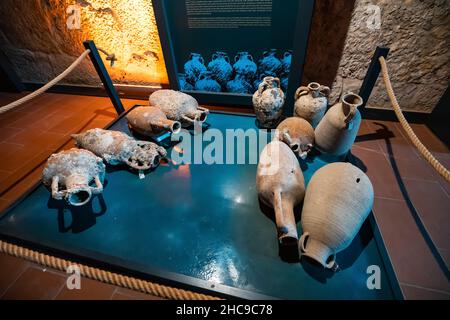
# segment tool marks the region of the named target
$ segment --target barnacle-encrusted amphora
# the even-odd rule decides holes
[[[275,212],[275,219],[278,231],[279,242],[284,245],[288,245],[297,244],[298,236],[295,218],[293,208],[302,201],[305,193],[305,185],[303,175],[297,159],[295,155],[292,151],[285,143],[275,140],[266,145],[261,154],[257,168],[256,185],[259,197],[263,203],[272,207]]]
[[[166,156],[166,150],[154,143],[146,141],[139,141],[120,131],[107,130],[95,128],[80,134],[75,134],[71,136],[75,139],[78,147],[89,150],[98,156],[104,159],[108,164],[115,165],[124,163],[133,168],[139,170],[146,170],[158,166],[161,158]]]
[[[42,181],[51,191],[52,198],[59,200],[65,199],[69,205],[80,206],[89,202],[93,194],[100,194],[103,190],[103,181],[105,173],[105,166],[102,159],[91,152],[87,150],[72,148],[73,149],[63,151],[50,156],[43,171]]]
[[[168,119],[181,122],[183,127],[188,127],[192,125],[196,122],[204,122],[209,114],[209,110],[199,106],[195,98],[187,94],[177,91],[166,89],[158,90],[151,94],[149,98],[150,105],[157,107],[164,112]]]
[[[285,142],[291,149],[299,155],[301,159],[305,159],[312,148],[314,144],[315,137],[314,130],[309,122],[304,119],[297,117],[289,117],[282,121],[277,127],[276,136],[273,138]]]
[[[165,113],[160,109],[156,107],[149,107],[143,106],[141,107],[137,107],[132,110],[127,114],[126,118],[131,129],[136,132],[144,136],[149,137],[154,137],[163,133],[167,132],[178,133],[182,127],[180,122],[167,119]]]

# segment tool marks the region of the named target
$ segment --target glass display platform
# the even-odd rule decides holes
[[[103,194],[93,198],[92,202],[82,207],[69,207],[62,201],[53,201],[48,190],[40,183],[26,194],[0,217],[0,236],[6,240],[27,245],[66,258],[164,284],[225,297],[253,299],[402,299],[400,289],[374,218],[371,214],[350,246],[336,256],[341,270],[334,273],[303,259],[301,263],[292,261],[291,253],[280,251],[275,227],[270,211],[259,204],[255,183],[257,164],[212,165],[202,164],[178,165],[168,160],[140,180],[137,173],[122,166],[116,167],[108,166]],[[219,130],[256,128],[254,116],[228,113],[211,112],[207,120],[208,126]],[[317,169],[334,160],[317,155],[302,164],[306,184]],[[379,266],[381,289],[368,289],[368,266]],[[121,115],[109,128],[131,134],[125,118]],[[301,222],[297,223],[299,234],[301,234]]]

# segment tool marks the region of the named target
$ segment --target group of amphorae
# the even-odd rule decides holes
[[[305,87],[299,87],[295,94],[294,114],[279,123],[284,102],[284,95],[277,78],[266,77],[253,96],[253,103],[259,126],[265,128],[276,129],[273,141],[266,145],[260,156],[256,180],[258,195],[262,202],[274,209],[279,241],[281,245],[298,245],[300,255],[311,258],[326,268],[337,270],[337,265],[335,261],[336,254],[349,246],[372,209],[374,193],[372,185],[366,174],[355,166],[347,162],[336,162],[325,165],[315,172],[306,188],[299,160],[304,162],[313,146],[322,153],[339,157],[344,156],[349,152],[356,137],[361,120],[361,115],[357,109],[363,102],[361,97],[353,93],[343,94],[341,101],[328,109],[329,88],[314,82]],[[303,233],[299,240],[294,212],[294,208],[302,204],[301,221]]]
[[[323,153],[339,156],[344,155],[349,151],[355,139],[361,120],[357,107],[363,103],[362,98],[352,93],[343,94],[341,101],[327,110],[330,89],[317,83],[311,83],[306,87],[299,87],[295,94],[294,116],[285,119],[279,124],[285,97],[277,77],[265,77],[254,94],[253,101],[258,125],[263,128],[277,128],[274,138],[262,151],[257,170],[257,188],[260,200],[274,209],[279,238],[281,245],[298,244],[301,254],[315,260],[327,268],[336,268],[335,255],[350,244],[371,210],[373,202],[373,188],[368,178],[361,170],[349,163],[339,162],[327,164],[315,172],[306,188],[299,161],[304,161],[314,147]],[[105,174],[105,162],[110,165],[124,164],[139,171],[141,179],[145,170],[157,167],[167,153],[164,148],[150,141],[137,140],[123,132],[96,128],[73,136],[77,147],[51,155],[43,171],[43,182],[50,190],[53,198],[66,200],[69,205],[80,206],[90,201],[92,195],[102,193]],[[130,129],[144,138],[154,138],[166,132],[177,133],[181,129],[206,120],[209,110],[199,106],[194,98],[184,93],[171,90],[158,90],[150,95],[150,106],[138,106],[125,115]],[[301,219],[303,233],[299,241],[293,208],[303,203]]]
[[[80,206],[89,202],[93,194],[102,193],[105,173],[105,162],[110,165],[124,164],[139,171],[139,176],[144,178],[144,171],[158,166],[162,158],[166,157],[167,153],[165,149],[154,142],[138,140],[125,133],[118,131],[95,128],[79,134],[72,135],[78,148],[74,148],[51,155],[48,160],[43,172],[43,183],[50,189],[52,197],[59,200],[65,199],[69,205]],[[186,94],[171,90],[159,90],[150,95],[150,106],[139,106],[130,111],[126,117],[130,129],[144,138],[154,138],[166,132],[179,132],[182,127],[187,127],[196,122],[204,122],[209,112],[208,109],[200,107],[194,98]]]

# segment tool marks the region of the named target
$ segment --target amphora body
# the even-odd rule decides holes
[[[258,123],[259,127],[264,128],[274,128],[278,123],[282,114],[282,108],[284,104],[284,94],[280,87],[280,82],[278,78],[270,77],[265,77],[263,81],[259,86],[258,89],[254,94],[252,98],[253,105]]]
[[[196,99],[189,95],[181,92],[168,89],[162,89],[154,92],[150,95],[149,100],[150,104],[158,108],[165,113],[166,117],[171,120],[180,122],[183,127],[187,127],[192,125],[196,122],[203,122],[206,120],[209,110],[199,106]]]
[[[298,236],[294,212],[294,207],[300,203],[303,199],[305,191],[305,185],[303,175],[297,159],[293,152],[285,143],[278,141],[273,141],[266,145],[261,154],[257,169],[256,185],[258,194],[261,201],[265,204],[273,208],[275,212],[275,219],[278,231],[278,235],[280,243],[286,245],[297,244]]]
[[[295,94],[294,115],[302,118],[308,121],[315,128],[318,124],[324,115],[326,111],[328,102],[328,96],[330,92],[330,89],[315,82],[311,82],[306,88],[302,86],[297,89]]]
[[[337,162],[326,165],[315,172],[310,181],[307,188],[304,201],[301,220],[303,232],[299,242],[301,254],[312,258],[326,268],[336,269],[337,265],[335,261],[336,254],[348,247],[357,234],[372,208],[374,195],[372,185],[368,177],[358,168],[350,163],[342,162]]]
[[[298,154],[301,159],[305,159],[312,148],[314,144],[314,130],[308,121],[298,117],[289,117],[284,120],[277,126],[277,130],[276,135],[274,138],[284,142],[296,153]]]
[[[344,155],[350,150],[355,140],[361,121],[361,117],[360,113],[357,109],[363,102],[361,97],[352,93],[348,93],[342,96],[341,102],[336,104],[329,109],[315,130],[316,146],[321,152],[334,155]]]
[[[59,200],[65,199],[68,204],[75,206],[80,206],[89,202],[93,194],[100,194],[103,190],[103,183],[105,172],[105,166],[102,159],[91,152],[87,150],[73,148],[51,155],[48,160],[43,171],[42,180],[44,185],[50,189],[52,198]]]

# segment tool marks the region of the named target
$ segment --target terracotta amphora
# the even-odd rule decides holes
[[[328,103],[328,98],[330,91],[329,87],[323,86],[316,82],[312,82],[306,87],[302,86],[297,89],[295,94],[294,115],[302,118],[308,121],[315,128],[318,124],[324,115],[326,111]]]
[[[128,123],[130,128],[134,131],[144,136],[149,137],[154,137],[162,134],[166,132],[178,133],[181,129],[181,123],[177,121],[167,119],[165,113],[160,109],[156,107],[151,107],[141,106],[135,108],[128,113],[126,117]]]
[[[299,242],[300,251],[301,255],[309,257],[321,264],[323,267],[335,270],[337,269],[336,254],[348,247],[359,231],[363,223],[371,211],[373,205],[374,193],[371,182],[364,172],[352,164],[344,162],[337,162],[326,165],[315,172],[308,184],[304,201],[301,219],[303,233]]]
[[[342,96],[341,102],[336,104],[327,111],[324,117],[316,128],[315,130],[316,146],[321,152],[337,156],[346,154],[351,148],[355,140],[361,121],[361,117],[360,112],[356,109],[363,103],[363,99],[359,95],[352,93],[348,93]]]
[[[288,245],[297,244],[298,236],[294,212],[294,207],[302,202],[305,192],[305,187],[304,178],[296,156],[292,151],[285,143],[278,141],[273,141],[266,145],[261,154],[257,168],[256,185],[258,194],[261,201],[274,209],[279,241],[283,245]]]
[[[105,160],[107,164],[114,165],[125,164],[134,169],[141,170],[145,170],[159,166],[161,158],[164,158],[167,154],[166,150],[162,147],[152,142],[136,140],[125,133],[119,131],[107,130],[96,128],[79,134],[74,134],[71,136],[75,139],[77,147],[88,150]]]
[[[103,183],[105,172],[105,166],[102,159],[91,152],[87,150],[72,148],[72,149],[59,152],[50,156],[44,168],[42,178],[43,184],[50,189],[52,198],[59,200],[65,199],[69,205],[80,206],[89,202],[93,194],[100,194],[103,190]]]
[[[305,159],[312,148],[314,144],[314,130],[309,122],[301,118],[297,117],[289,117],[284,120],[277,126],[277,130],[274,139],[276,139],[285,142],[294,152],[298,154],[301,159]]]
[[[149,100],[151,106],[155,106],[163,111],[168,119],[175,121],[179,121],[183,127],[188,127],[192,125],[196,122],[204,122],[209,114],[209,110],[199,106],[197,100],[191,96],[182,92],[168,89],[162,89],[154,92],[150,95]]]

